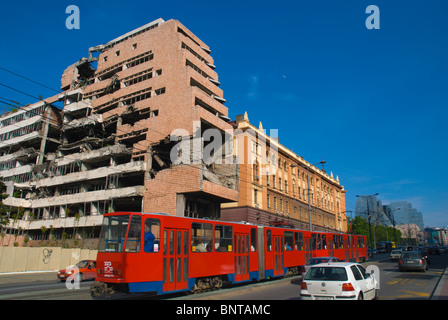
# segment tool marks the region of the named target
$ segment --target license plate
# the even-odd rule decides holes
[[[316,300],[333,300],[334,298],[330,296],[315,296]]]
[[[405,262],[407,263],[416,263],[414,261],[410,260],[408,261]]]

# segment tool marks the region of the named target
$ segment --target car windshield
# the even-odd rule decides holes
[[[83,260],[79,262],[75,265],[79,268],[86,268],[88,265],[90,261],[91,260]]]
[[[402,257],[404,258],[413,259],[420,259],[420,254],[417,252],[405,252]]]
[[[343,267],[338,267],[326,266],[324,267],[312,267],[307,273],[305,277],[305,280],[332,281],[347,281],[348,279],[346,271],[347,270]]]
[[[308,260],[309,261],[305,264],[308,265],[313,265],[321,263],[325,263],[329,261],[329,259],[327,258],[315,258]]]
[[[392,254],[401,254],[401,251],[399,250],[396,250],[392,251]]]

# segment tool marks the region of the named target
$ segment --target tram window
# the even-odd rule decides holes
[[[191,232],[192,232],[191,237],[191,247],[193,252],[212,252],[212,237],[213,233],[212,224],[206,223],[192,223]]]
[[[295,250],[303,250],[303,234],[300,232],[296,232],[294,233],[295,239]]]
[[[316,241],[317,235],[318,234],[312,234],[312,250],[316,250],[317,249],[316,245],[317,239]]]
[[[294,244],[294,233],[290,231],[285,231],[284,234],[284,238],[285,248],[283,248],[287,251],[289,251],[293,250]]]
[[[127,238],[126,243],[125,252],[136,252],[140,251],[141,226],[141,217],[133,214],[130,224]]]
[[[181,231],[177,231],[177,255],[180,255],[181,254],[182,246],[182,233]]]
[[[163,254],[166,255],[167,253],[167,230],[164,230],[163,241]]]
[[[272,249],[271,230],[266,230],[266,239],[267,251],[272,251]]]
[[[232,238],[233,231],[232,230],[232,226],[219,225],[215,225],[215,243],[214,247],[216,252],[231,252],[233,247]]]
[[[170,250],[169,254],[172,255],[174,254],[174,230],[170,230],[169,232],[170,232],[169,238],[170,242],[169,248]]]
[[[144,231],[144,251],[147,252],[159,252],[160,238],[160,220],[158,219],[148,218],[145,220]]]
[[[327,247],[326,234],[322,234],[322,249],[327,249]]]
[[[365,247],[364,242],[364,238],[360,237],[358,238],[359,244],[359,248],[364,248]]]
[[[128,229],[129,215],[119,215],[117,216],[108,216],[104,217],[103,222],[102,229],[100,237],[99,246],[99,252],[122,252],[127,229]]]
[[[184,255],[187,255],[188,253],[188,231],[184,231]]]
[[[256,228],[251,228],[251,251],[254,252],[257,250],[257,233]]]

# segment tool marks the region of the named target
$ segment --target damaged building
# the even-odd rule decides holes
[[[203,162],[173,163],[170,155],[174,145],[189,137],[200,137],[208,128],[223,133],[232,128],[211,53],[210,48],[178,21],[159,19],[101,45],[90,48],[86,57],[69,66],[63,73],[61,80],[61,93],[51,98],[20,108],[17,112],[5,114],[0,119],[0,175],[7,187],[8,198],[3,202],[12,208],[11,216],[15,216],[3,233],[28,237],[31,241],[72,237],[76,239],[97,237],[104,213],[115,211],[131,211],[162,212],[179,216],[220,218],[220,204],[238,201],[238,167],[232,164],[208,164]],[[202,142],[191,147],[191,159],[209,143],[200,138]],[[58,100],[64,104],[61,110],[53,105]],[[183,135],[172,134],[182,128]],[[5,237],[2,244],[13,241]]]

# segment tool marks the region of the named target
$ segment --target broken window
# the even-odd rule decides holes
[[[155,90],[155,96],[157,96],[165,93],[165,87]]]

